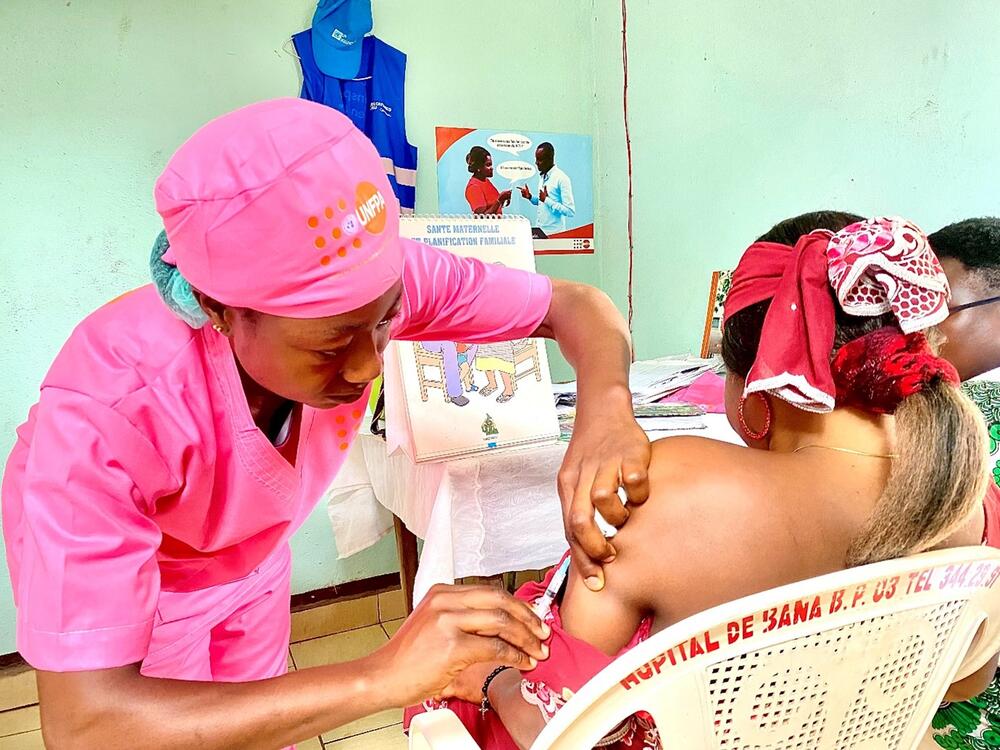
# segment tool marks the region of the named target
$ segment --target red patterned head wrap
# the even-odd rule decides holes
[[[838,393],[830,363],[836,327],[835,304],[839,303],[848,314],[867,317],[893,311],[904,334],[932,327],[947,317],[950,292],[946,278],[921,229],[905,219],[882,217],[853,224],[835,234],[821,229],[801,237],[794,247],[770,242],[755,243],[746,250],[733,276],[732,286],[724,306],[726,320],[739,311],[764,300],[771,300],[762,331],[757,356],[747,378],[745,395],[765,391],[807,411],[826,412],[833,410]]]

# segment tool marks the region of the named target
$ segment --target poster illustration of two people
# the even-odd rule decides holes
[[[508,132],[479,129],[439,127],[437,132],[439,208],[442,214],[521,215],[530,221],[535,254],[593,253],[594,225],[592,183],[592,144],[589,136],[526,131]]]
[[[522,197],[536,207],[536,214],[532,229],[533,239],[545,239],[567,230],[567,219],[575,216],[576,210],[571,178],[555,164],[555,149],[552,143],[545,141],[535,149],[534,158],[538,176],[535,192],[527,183],[519,185],[518,191]],[[473,214],[502,215],[504,207],[510,205],[513,189],[507,189],[501,192],[493,184],[494,171],[492,154],[484,147],[476,145],[472,147],[466,157],[466,163],[471,176],[465,190],[465,198]]]

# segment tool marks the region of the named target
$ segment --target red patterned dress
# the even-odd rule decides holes
[[[592,677],[617,658],[609,656],[588,643],[569,634],[563,628],[558,604],[554,603],[545,621],[551,628],[552,634],[549,640],[550,656],[535,669],[522,675],[521,694],[525,701],[536,708],[547,723],[564,704]],[[517,746],[494,710],[481,715],[478,705],[459,700],[431,701],[406,711],[404,723],[407,728],[413,716],[433,708],[447,707],[457,715],[480,747],[486,750],[517,750]],[[602,740],[598,747],[609,750],[662,750],[658,731],[648,715],[638,714],[629,718]],[[558,566],[556,565],[541,583],[526,583],[516,593],[517,598],[532,603],[540,598]],[[618,655],[650,637],[651,621],[647,618],[641,622],[636,633]]]

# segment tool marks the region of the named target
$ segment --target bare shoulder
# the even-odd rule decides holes
[[[781,482],[774,479],[773,457],[764,452],[712,440],[685,436],[654,442],[650,473],[650,499],[637,508],[613,542],[620,556],[606,571],[608,585],[627,589],[627,597],[666,621],[674,621],[714,605],[791,580],[800,552],[795,520],[775,497],[782,494]]]
[[[754,515],[757,502],[773,485],[764,481],[770,456],[765,452],[710,439],[691,436],[681,436],[653,442],[650,469],[651,500],[669,497],[670,503],[647,503],[650,512],[666,514],[667,518],[698,508],[706,512],[728,510],[739,513],[741,508]]]
[[[713,439],[689,435],[674,436],[654,441],[651,445],[653,459],[650,468],[660,473],[692,466],[709,467],[720,461],[726,461],[738,466],[754,461],[755,455],[760,453],[749,448]]]

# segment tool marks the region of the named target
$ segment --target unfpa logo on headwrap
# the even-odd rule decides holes
[[[368,182],[363,182],[358,184],[356,191],[356,214],[359,222],[369,233],[377,234],[381,233],[385,227],[386,221],[386,203],[383,196],[376,186]]]

